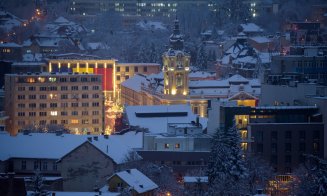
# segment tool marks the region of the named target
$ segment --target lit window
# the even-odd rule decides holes
[[[166,143],[164,146],[166,149],[169,149],[169,144]]]
[[[26,79],[27,83],[35,83],[35,78],[28,78]]]
[[[42,83],[45,82],[45,78],[44,77],[40,77],[39,76],[38,81]]]
[[[50,114],[52,116],[57,116],[58,114],[58,112],[56,111],[51,111]]]
[[[56,78],[54,77],[50,77],[49,80],[49,82],[56,82]]]
[[[73,124],[78,124],[79,123],[78,119],[72,119],[71,122]]]
[[[178,149],[180,148],[180,144],[178,142],[176,145],[175,143],[175,148]]]

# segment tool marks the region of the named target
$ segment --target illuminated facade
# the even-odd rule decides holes
[[[101,134],[104,129],[103,109],[104,101],[102,86],[102,76],[93,74],[52,74],[48,73],[34,74],[7,74],[5,77],[5,111],[9,118],[7,121],[7,130],[12,135],[16,135],[19,130],[32,129],[46,131],[49,125],[56,127],[56,125],[61,125],[77,134],[85,134],[89,133],[96,134]]]
[[[98,74],[102,75],[102,87],[106,100],[115,100],[116,102],[120,102],[120,83],[128,79],[138,73],[148,75],[146,74],[158,73],[160,65],[155,63],[117,63],[117,60],[113,59],[92,59],[91,57],[87,57],[84,59],[75,59],[72,57],[60,57],[55,59],[50,59],[48,62],[48,72],[53,73],[59,72],[66,73],[75,73]]]
[[[189,84],[188,86],[189,78],[188,76],[190,68],[190,55],[183,51],[184,46],[183,45],[184,41],[179,29],[179,24],[178,20],[175,20],[175,24],[174,28],[173,33],[170,38],[170,49],[163,54],[163,62],[164,84],[164,94],[170,96],[168,95],[179,96],[185,96],[189,94]]]

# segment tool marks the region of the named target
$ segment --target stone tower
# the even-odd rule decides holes
[[[188,76],[190,68],[190,55],[184,52],[184,42],[183,37],[180,32],[179,25],[179,21],[176,19],[174,23],[174,28],[173,33],[170,37],[170,47],[168,51],[163,54],[163,62],[164,84],[164,94],[174,96],[187,96],[189,93],[189,80]]]

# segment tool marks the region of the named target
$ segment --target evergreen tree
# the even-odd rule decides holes
[[[204,46],[204,44],[202,44],[199,49],[197,57],[197,67],[201,70],[203,70],[207,68],[208,60],[208,59]]]
[[[238,129],[234,126],[227,130],[217,130],[212,140],[212,146],[210,155],[209,159],[208,170],[208,176],[210,188],[213,191],[212,194],[217,194],[217,191],[222,191],[218,193],[224,195],[236,194],[242,193],[244,180],[247,176],[247,173],[244,160],[243,161],[242,154],[240,143],[241,141]]]
[[[297,195],[316,195],[320,196],[327,195],[327,161],[316,156],[312,155],[306,155],[306,161],[303,167],[296,171],[295,173],[297,177],[297,181],[294,182],[298,184],[297,189],[296,191]]]

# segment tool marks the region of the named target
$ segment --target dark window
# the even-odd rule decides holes
[[[263,153],[263,144],[262,143],[258,143],[257,146],[257,150],[256,148],[257,153]]]
[[[134,68],[134,72],[138,72],[138,67],[136,65]]]
[[[39,162],[38,161],[34,161],[34,170],[37,170],[39,166]]]
[[[305,139],[305,130],[304,132],[303,130],[299,132],[299,138],[301,139]]]
[[[271,146],[271,152],[273,153],[277,153],[277,144],[276,143],[272,143]]]
[[[285,151],[287,152],[291,152],[292,148],[291,150],[291,143],[285,143]]]
[[[299,146],[299,151],[301,152],[305,152],[306,151],[306,147],[305,143],[300,143]]]
[[[22,168],[22,170],[26,170],[26,160],[22,160],[21,170]]]
[[[147,67],[143,67],[143,71],[146,72],[147,72]]]
[[[291,156],[290,155],[286,155],[285,158],[285,163],[291,163]]]
[[[120,72],[120,67],[116,67],[116,72]]]
[[[70,82],[77,82],[77,78],[70,78]]]
[[[129,67],[127,67],[129,66],[125,67],[125,72],[129,72]]]
[[[48,169],[47,166],[48,163],[47,162],[43,162],[42,166],[42,170],[47,170]]]
[[[120,80],[120,76],[117,75],[116,78],[117,82],[118,81]]]
[[[314,136],[313,136],[315,140],[319,139],[320,137],[319,138],[320,134],[319,131],[314,131]]]
[[[57,171],[57,166],[56,162],[53,162],[53,171]]]
[[[271,133],[271,137],[273,140],[277,140],[278,135],[277,131],[272,131]]]
[[[276,155],[272,155],[271,158],[271,163],[273,164],[277,164],[277,156]]]
[[[286,131],[285,134],[285,138],[287,139],[291,139],[292,137],[292,132],[290,131]]]

